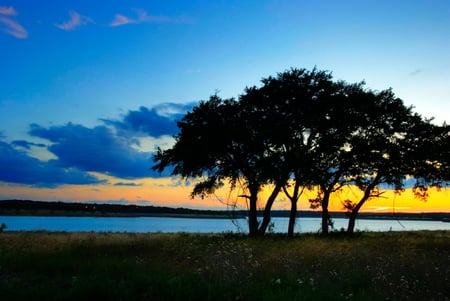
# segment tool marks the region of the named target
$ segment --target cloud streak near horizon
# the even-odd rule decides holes
[[[52,160],[44,162],[30,156],[25,152],[17,150],[10,144],[0,140],[0,181],[18,184],[32,185],[38,187],[54,188],[63,185],[99,184],[106,182],[95,177],[74,167],[68,168],[62,168],[57,160]]]
[[[176,120],[180,119],[194,104],[185,104],[165,103],[152,108],[142,107],[135,111],[131,110],[117,120],[102,119],[104,124],[93,127],[87,127],[80,124],[69,123],[47,127],[36,124],[30,124],[29,136],[49,141],[46,143],[37,143],[24,140],[14,140],[9,143],[5,141],[6,137],[0,137],[0,182],[3,182],[53,188],[63,185],[85,185],[108,184],[105,180],[100,179],[91,173],[102,174],[115,177],[119,179],[131,180],[143,178],[158,178],[168,176],[169,173],[160,174],[151,170],[153,164],[152,157],[157,145],[150,146],[145,149],[140,145],[140,139],[144,137],[153,137],[156,142],[158,138],[172,136],[177,133]],[[54,155],[55,159],[43,161],[31,156],[32,147],[46,150]],[[120,181],[115,184],[108,183],[117,186],[141,186],[138,184]]]
[[[17,16],[18,14],[14,7],[10,6],[8,7],[0,7],[0,29],[5,33],[20,39],[24,39],[28,37],[28,33],[26,29],[21,25],[17,22],[11,19],[10,16]]]
[[[61,166],[65,168],[75,167],[87,172],[97,172],[120,178],[131,179],[153,176],[149,169],[152,163],[151,159],[152,155],[151,152],[141,152],[131,146],[132,142],[130,138],[116,135],[111,128],[104,126],[98,126],[91,128],[76,124],[69,123],[62,126],[54,126],[47,128],[36,125],[31,126],[30,135],[48,140],[53,143],[47,149],[58,157],[58,161]]]

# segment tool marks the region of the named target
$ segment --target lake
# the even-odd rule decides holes
[[[137,232],[141,233],[152,232],[164,232],[171,233],[175,232],[206,233],[219,233],[224,232],[247,233],[247,224],[245,219],[238,219],[234,220],[226,219],[191,218],[151,217],[57,217],[53,216],[49,217],[41,216],[0,216],[0,224],[5,223],[7,227],[6,231],[29,231],[44,230],[48,231],[87,232],[93,231],[98,232]],[[428,220],[390,220],[362,219],[356,221],[356,230],[369,231],[401,231],[424,230],[450,230],[450,223]],[[296,233],[318,232],[320,228],[320,218],[298,218],[295,229]],[[279,233],[283,233],[287,232],[288,222],[288,218],[271,218],[274,223],[273,232]],[[347,228],[347,224],[348,220],[344,218],[334,218],[334,229]]]

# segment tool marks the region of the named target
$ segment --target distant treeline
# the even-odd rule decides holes
[[[21,200],[4,200],[0,202],[0,215],[55,215],[59,216],[63,215],[70,216],[163,216],[206,217],[230,218],[233,215],[240,214],[240,212],[236,212],[213,210],[202,210],[183,208],[178,208],[154,206],[122,205],[123,204],[94,203],[56,202],[41,201]]]
[[[38,216],[120,216],[124,217],[143,216],[162,216],[204,218],[244,218],[248,215],[246,210],[207,210],[153,206],[125,205],[120,204],[96,203],[55,202],[43,201],[21,200],[0,200],[0,215],[19,215],[25,216],[29,215]],[[400,219],[423,220],[438,220],[445,221],[450,220],[450,213],[361,213],[359,218],[364,219]],[[322,215],[320,211],[299,211],[297,217],[307,217],[318,218]],[[271,213],[273,217],[289,217],[289,211],[281,210],[275,210]],[[332,212],[331,215],[336,218],[346,218],[346,212]]]

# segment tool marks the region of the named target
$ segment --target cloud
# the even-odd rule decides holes
[[[0,14],[3,15],[9,15],[14,16],[18,15],[18,14],[12,6],[8,6],[10,7],[0,7]]]
[[[46,145],[44,144],[33,143],[25,140],[14,140],[16,141],[12,141],[12,143],[14,146],[18,146],[24,148],[28,150],[30,150],[32,146],[39,147],[46,147]]]
[[[47,128],[42,127],[36,124],[31,125],[30,135],[48,140],[53,144],[47,148],[51,152],[58,158],[58,164],[65,168],[76,168],[83,171],[90,172],[97,172],[124,179],[134,179],[148,177],[158,177],[163,176],[150,169],[153,164],[152,159],[153,153],[140,151],[133,147],[130,141],[134,141],[133,137],[122,135],[110,127],[104,126],[97,126],[93,128],[89,128],[75,124],[69,123],[62,126],[54,126]]]
[[[70,20],[66,22],[59,24],[54,24],[56,27],[62,30],[69,31],[73,30],[79,26],[83,26],[94,21],[90,18],[85,16],[80,15],[79,13],[73,10],[72,9],[69,13],[70,17]]]
[[[163,147],[170,144],[174,141],[170,136],[179,132],[175,121],[181,119],[184,114],[194,106],[194,104],[185,104],[165,103],[151,108],[141,107],[137,110],[131,110],[118,120],[103,120],[104,124],[93,127],[70,123],[46,127],[36,124],[30,124],[29,135],[48,141],[43,143],[37,143],[25,140],[16,140],[7,143],[3,134],[0,131],[0,181],[11,183],[24,184],[42,187],[54,187],[66,184],[104,184],[108,181],[97,178],[96,173],[112,176],[123,180],[112,185],[119,186],[139,186],[143,184],[124,181],[151,177],[155,178],[166,177],[170,175],[170,169],[161,174],[150,169],[153,164],[152,159],[156,145]],[[36,147],[52,155],[43,161],[33,153]]]
[[[157,113],[159,115],[166,117],[175,117],[179,119],[184,116],[187,112],[187,111],[191,110],[194,106],[198,104],[197,102],[193,102],[191,103],[186,104],[170,103],[163,103],[158,105],[154,107],[154,109]]]
[[[173,18],[165,16],[155,16],[149,15],[145,10],[139,9],[135,9],[136,15],[134,18],[131,18],[121,14],[116,14],[113,21],[109,25],[113,27],[121,26],[129,24],[146,23],[177,23],[181,22],[183,23],[190,22],[190,18],[186,17]]]
[[[120,14],[116,14],[113,21],[109,25],[115,27],[125,25],[127,24],[136,23],[135,21],[125,16]]]
[[[130,205],[134,205],[147,206],[152,205],[153,202],[146,200],[142,200],[132,201],[122,198],[120,199],[115,199],[117,200],[110,199],[112,200],[92,200],[84,201],[84,203],[99,204],[113,204]]]
[[[17,38],[23,39],[28,37],[28,33],[24,27],[17,22],[5,16],[17,16],[18,14],[12,6],[8,7],[0,7],[0,30],[4,32]]]
[[[49,187],[51,188],[67,184],[77,185],[86,184],[100,184],[106,182],[93,176],[74,167],[68,168],[61,167],[56,160],[52,160],[45,162],[39,160],[28,155],[24,152],[16,149],[10,144],[0,140],[0,181],[12,183],[31,185],[41,187]]]
[[[165,103],[150,109],[142,106],[136,111],[130,111],[125,115],[121,121],[114,120],[102,119],[105,123],[113,126],[119,130],[138,132],[155,137],[160,137],[166,135],[170,135],[172,136],[178,133],[178,129],[176,121],[181,119],[188,110],[192,109],[194,104],[185,104]]]
[[[119,183],[115,183],[114,186],[128,186],[132,187],[143,186],[143,184],[141,183],[132,183],[134,182],[129,183],[121,182],[117,182]]]

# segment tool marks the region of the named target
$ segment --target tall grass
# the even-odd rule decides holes
[[[256,239],[234,234],[161,234],[10,232],[0,233],[0,300],[7,300],[347,300],[450,300],[450,231],[421,232],[362,233],[350,238],[341,236],[323,237],[307,234],[290,239],[277,235]]]

